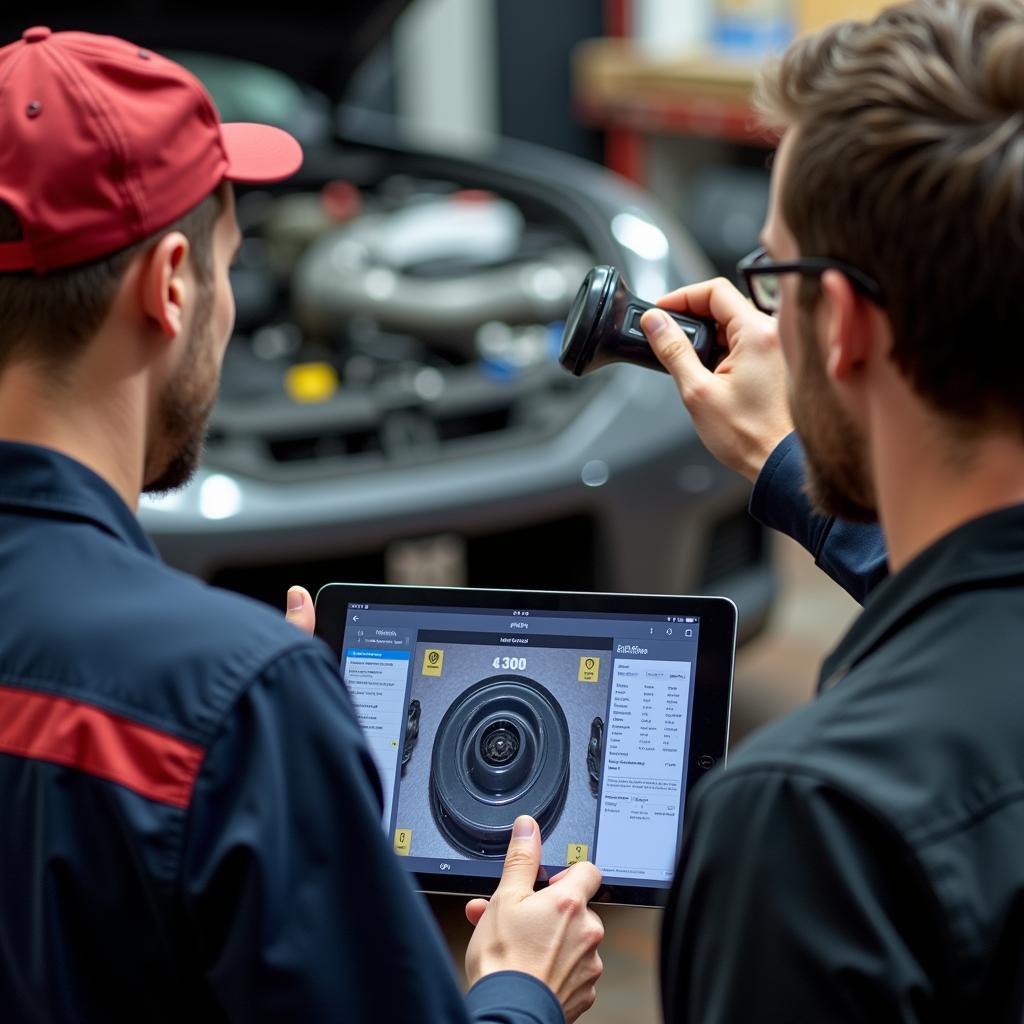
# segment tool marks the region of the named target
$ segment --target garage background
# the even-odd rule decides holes
[[[484,60],[487,87],[476,92],[456,128],[449,118],[466,101],[454,78],[434,93],[411,87],[397,99],[417,131],[471,145],[491,131],[562,149],[605,164],[643,184],[674,210],[708,255],[717,272],[732,277],[736,260],[754,247],[767,204],[769,147],[752,126],[745,106],[758,53],[717,55],[712,34],[717,7],[692,3],[581,3],[553,5],[531,0],[511,4],[453,0],[409,12],[398,36],[398,51],[406,55],[406,73],[423,85],[431,78],[427,48],[417,46],[417,33],[447,34],[464,14],[476,20],[477,39],[488,39],[496,60]],[[855,616],[858,606],[812,566],[809,555],[786,538],[774,536],[770,542],[781,585],[765,632],[739,649],[730,740],[734,744],[751,730],[811,698],[819,664]],[[602,953],[606,967],[597,1003],[585,1019],[596,1023],[659,1019],[656,970],[659,913],[633,908],[600,908],[607,930]],[[830,4],[776,5],[797,32],[843,16],[869,16],[880,4],[836,1]],[[432,897],[458,962],[470,933],[458,900]],[[480,59],[480,48],[468,44],[463,75]]]
[[[438,377],[417,378],[418,396],[399,409],[369,409],[368,426],[342,438],[329,416],[330,402],[295,404],[286,435],[262,436],[272,403],[225,407],[196,488],[142,512],[166,559],[215,582],[282,604],[287,583],[346,579],[728,593],[745,615],[737,672],[732,741],[811,696],[818,662],[857,610],[789,541],[765,535],[744,516],[746,487],[703,454],[667,381],[628,368],[590,390],[569,391],[545,377],[499,415],[477,407],[457,425],[434,414]],[[44,3],[2,15],[7,40],[31,23],[109,31],[157,48],[232,53],[314,77],[317,90],[281,116],[308,144],[358,137],[360,160],[389,160],[388,170],[365,172],[370,192],[408,167],[421,179],[514,198],[522,209],[531,188],[568,190],[553,206],[574,207],[575,224],[597,224],[580,246],[594,262],[617,259],[609,224],[627,208],[664,226],[667,252],[645,298],[709,273],[732,275],[736,260],[754,247],[767,202],[769,139],[759,132],[748,102],[757,63],[796,33],[840,16],[869,14],[879,5],[867,0],[415,0],[383,0],[308,18],[293,4],[280,31],[266,30],[272,6],[186,2],[173,7],[142,0],[86,13],[77,5]],[[604,907],[606,972],[588,1021],[656,1020],[657,911]],[[255,324],[233,348],[248,346],[275,369],[290,336],[277,320]],[[452,473],[447,499],[416,504],[430,483],[395,489],[425,470],[416,445],[425,437],[437,452],[435,478]],[[529,404],[564,411],[563,421],[523,443],[501,433]],[[468,932],[459,898],[431,897],[460,971]],[[619,413],[606,434],[546,469],[578,424],[614,407]],[[480,465],[536,479],[484,500]],[[253,437],[288,460],[287,473],[252,462]],[[524,563],[508,552],[539,552],[533,577],[509,579]],[[312,60],[307,49],[318,35],[329,36],[330,50]],[[352,369],[326,361],[343,388]],[[281,372],[318,365],[306,352]],[[335,514],[312,515],[320,494]],[[259,78],[250,80],[247,99],[261,100]],[[296,433],[297,415],[322,425]],[[286,95],[279,82],[268,88],[278,101]],[[496,444],[465,453],[485,436]],[[455,429],[464,448],[446,448]],[[369,450],[376,462],[352,468]],[[642,454],[643,472],[629,473]]]

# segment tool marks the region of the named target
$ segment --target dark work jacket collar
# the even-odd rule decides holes
[[[92,470],[55,450],[39,446],[0,440],[0,511],[22,511],[44,516],[75,519],[90,522],[127,544],[156,558],[156,551],[133,513],[110,485]]]
[[[819,692],[831,688],[859,662],[929,608],[957,592],[1021,584],[1024,580],[1024,505],[1017,505],[984,515],[951,531],[915,557],[898,573],[883,581],[868,597],[862,613],[822,666],[818,687]]]

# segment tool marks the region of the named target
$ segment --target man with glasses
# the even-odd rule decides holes
[[[1014,0],[914,0],[865,23],[846,22],[798,41],[762,79],[759,109],[782,131],[762,249],[740,264],[754,305],[724,280],[687,287],[661,300],[664,307],[716,318],[730,353],[711,374],[668,318],[654,310],[642,322],[654,348],[674,377],[704,442],[722,461],[756,481],[751,510],[806,542],[826,569],[869,596],[864,611],[822,667],[818,699],[755,735],[695,793],[661,946],[665,1017],[672,1021],[1020,1021],[1024,971],[1024,716],[1019,712],[1024,598],[1024,227],[1024,6]],[[805,476],[809,505],[796,489]]]
[[[888,572],[884,538],[876,522],[842,521],[815,508],[807,496],[804,451],[793,426],[785,390],[776,322],[783,274],[818,275],[829,269],[842,271],[859,293],[880,303],[884,301],[880,285],[853,267],[835,259],[809,258],[780,262],[770,258],[765,247],[759,247],[738,263],[737,272],[745,281],[750,303],[725,278],[678,290],[663,300],[665,307],[711,317],[713,307],[728,339],[730,329],[738,351],[717,377],[700,367],[695,374],[687,361],[677,364],[676,377],[695,423],[708,448],[721,460],[754,483],[749,510],[756,520],[795,539],[812,554],[817,564],[861,604]],[[660,340],[652,335],[657,318],[644,321],[657,352]],[[661,338],[661,345],[674,338],[674,332]]]

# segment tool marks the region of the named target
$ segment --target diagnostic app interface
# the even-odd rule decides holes
[[[385,799],[383,823],[395,849],[415,872],[498,875],[515,817],[528,813],[540,823],[544,864],[553,869],[582,860],[593,860],[610,883],[665,886],[671,878],[681,828],[699,619],[684,616],[652,617],[518,609],[471,609],[349,604],[341,668],[383,782]]]

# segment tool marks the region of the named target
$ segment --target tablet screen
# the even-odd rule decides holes
[[[542,861],[549,875],[578,860],[591,860],[601,869],[606,887],[662,891],[670,884],[681,834],[689,771],[698,656],[702,640],[702,615],[690,608],[672,609],[677,613],[581,610],[527,606],[491,607],[346,600],[341,636],[332,644],[383,784],[383,825],[392,846],[410,870],[450,891],[473,891],[471,880],[497,879],[515,816],[529,813],[541,825]],[[457,876],[471,884],[451,884]]]

